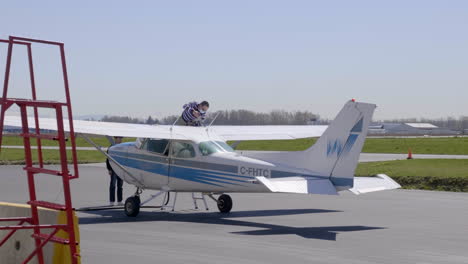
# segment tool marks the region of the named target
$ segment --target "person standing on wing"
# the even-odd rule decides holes
[[[201,103],[193,102],[188,103],[183,106],[184,110],[181,116],[181,118],[185,123],[186,126],[202,126],[203,121],[205,120],[206,112],[208,111],[209,107],[209,103],[206,101],[202,101]]]
[[[117,205],[123,205],[122,201],[123,199],[123,180],[115,173],[110,164],[109,159],[106,159],[106,164],[108,172],[110,176],[109,197],[110,205],[113,206],[115,205],[116,186],[117,184]],[[122,143],[122,137],[114,137],[114,145]]]

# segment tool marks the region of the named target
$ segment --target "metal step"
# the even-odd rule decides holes
[[[50,229],[59,228],[64,229],[68,228],[68,226],[63,224],[39,224],[37,225],[18,225],[4,226],[0,226],[0,230],[13,230],[13,229],[17,230],[36,229],[34,228],[45,229]]]
[[[0,222],[3,221],[11,222],[14,221],[21,221],[29,223],[32,222],[32,218],[30,217],[3,217],[5,218],[0,218]]]
[[[54,236],[52,237],[51,237],[49,241],[66,245],[70,244],[70,240],[69,239],[61,238]],[[47,234],[39,233],[41,234],[36,234],[30,235],[34,238],[43,239],[41,240],[45,240],[47,239],[49,235]],[[76,244],[78,245],[77,241]]]
[[[48,108],[55,108],[61,106],[69,106],[65,103],[56,101],[36,100],[29,99],[13,98],[8,98],[3,100],[5,104],[5,102],[9,101],[7,102],[15,103],[21,106],[41,107]]]
[[[61,176],[64,174],[60,171],[54,170],[37,167],[24,167],[23,169],[30,172],[35,173],[41,173],[53,175],[57,176]],[[68,174],[65,176],[71,177],[74,175]]]
[[[33,205],[40,207],[57,210],[66,210],[66,206],[62,204],[60,204],[44,201],[29,201],[28,204]]]

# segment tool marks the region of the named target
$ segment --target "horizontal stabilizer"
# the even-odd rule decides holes
[[[328,179],[323,179],[307,177],[289,177],[268,179],[262,176],[255,178],[260,182],[272,192],[290,193],[313,194],[320,194],[337,195],[337,192],[331,181]]]
[[[352,189],[348,189],[355,194],[359,194],[378,191],[396,189],[402,187],[398,183],[388,176],[384,174],[379,174],[373,177],[354,177],[354,185]]]

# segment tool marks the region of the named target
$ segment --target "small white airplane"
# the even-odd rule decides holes
[[[130,137],[138,137],[136,142],[118,144],[109,148],[107,153],[101,150],[109,159],[112,167],[118,176],[128,183],[137,187],[135,194],[126,200],[124,206],[125,213],[129,216],[137,216],[142,206],[163,193],[169,202],[169,192],[175,192],[172,206],[165,206],[174,208],[178,192],[191,192],[197,209],[197,199],[202,199],[207,207],[205,195],[215,200],[220,212],[225,213],[230,212],[233,204],[231,197],[224,193],[292,193],[337,195],[339,191],[349,190],[356,194],[398,188],[402,187],[385,174],[374,177],[353,177],[367,133],[368,126],[377,105],[352,101],[346,103],[333,122],[328,126],[219,126],[199,127],[129,124],[75,120],[74,125],[75,133],[83,136],[99,149],[86,135],[96,135]],[[313,146],[304,151],[235,151],[225,141],[288,139],[312,137],[321,136]],[[57,130],[56,119],[40,118],[39,122],[42,129]],[[139,197],[143,190],[160,190],[157,194],[142,202]],[[6,116],[4,125],[21,126],[21,121],[19,117]],[[35,128],[34,119],[30,118],[28,122],[31,128]],[[203,193],[201,198],[193,195],[197,192]]]

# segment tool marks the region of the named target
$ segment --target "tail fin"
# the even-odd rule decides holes
[[[337,189],[348,189],[353,187],[354,172],[358,163],[359,156],[363,146],[367,133],[368,127],[375,109],[377,105],[357,102],[353,100],[346,103],[343,108],[332,122],[324,133],[313,146],[302,153],[300,161],[303,167],[311,170],[320,175],[324,175],[328,176]]]

